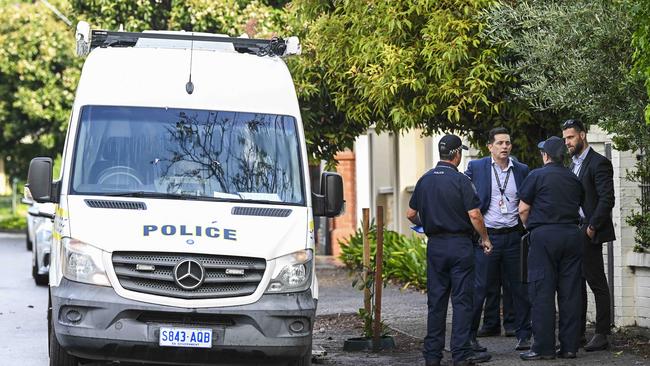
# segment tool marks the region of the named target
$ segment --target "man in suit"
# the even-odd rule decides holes
[[[579,211],[581,227],[584,234],[583,257],[582,302],[582,320],[581,329],[582,341],[585,342],[587,299],[586,284],[588,284],[594,294],[596,309],[596,326],[595,335],[584,347],[586,351],[605,350],[608,346],[608,336],[610,332],[611,323],[610,304],[610,294],[604,271],[604,266],[602,252],[602,243],[615,240],[615,235],[611,212],[615,202],[613,180],[613,168],[611,162],[602,155],[594,151],[588,144],[585,127],[580,120],[570,119],[562,124],[563,136],[565,143],[572,158],[571,169],[578,177],[585,191],[585,200]]]
[[[528,299],[526,286],[520,280],[520,242],[523,231],[523,227],[519,221],[518,208],[519,203],[518,190],[529,172],[529,167],[509,157],[512,147],[508,130],[501,127],[490,130],[488,137],[488,146],[491,156],[469,162],[468,167],[465,173],[476,187],[481,203],[480,209],[483,214],[489,237],[493,245],[493,253],[487,257],[479,247],[475,247],[475,273],[476,271],[471,344],[475,351],[485,350],[475,338],[488,289],[498,289],[500,273],[502,268],[504,275],[502,279],[508,286],[512,295],[515,318],[515,331],[518,342],[515,348],[519,350],[525,350],[530,348],[531,327],[530,322],[530,305]]]

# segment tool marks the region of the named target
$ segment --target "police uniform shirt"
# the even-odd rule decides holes
[[[432,236],[438,234],[464,234],[471,235],[474,230],[467,212],[480,206],[480,200],[469,178],[458,171],[454,165],[446,162],[439,162],[436,167],[422,176],[417,183],[409,204],[412,209],[418,211],[426,236]]]
[[[547,224],[578,224],[579,220],[578,210],[584,198],[584,192],[581,184],[577,177],[570,170],[559,163],[549,163],[543,167],[532,171],[523,182],[519,192],[520,200],[531,206],[527,224],[528,229]]]

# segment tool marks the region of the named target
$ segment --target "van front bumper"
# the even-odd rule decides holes
[[[215,308],[183,308],[158,305],[126,299],[118,296],[112,288],[79,283],[63,279],[60,286],[51,288],[53,326],[58,342],[68,353],[85,359],[180,364],[219,362],[257,360],[268,358],[297,359],[311,351],[312,331],[316,308],[316,303],[310,290],[298,293],[264,295],[254,304]],[[210,349],[166,347],[159,346],[160,327],[210,328],[213,333],[213,343]]]

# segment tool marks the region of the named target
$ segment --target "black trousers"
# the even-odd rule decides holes
[[[434,237],[428,237],[427,250],[427,303],[428,307],[427,328],[427,334],[424,340],[424,358],[428,361],[440,361],[443,357],[443,350],[445,342],[447,311],[450,295],[453,308],[451,338],[450,342],[453,361],[457,363],[471,357],[473,353],[470,343],[470,330],[472,322],[473,288],[475,279],[473,245],[469,237]]]
[[[610,295],[607,281],[604,270],[604,264],[602,252],[602,244],[594,244],[583,230],[584,243],[583,248],[582,295],[582,304],[581,335],[584,335],[586,330],[587,296],[587,290],[586,285],[588,284],[594,295],[596,308],[596,333],[604,335],[610,334],[611,325],[610,302]]]
[[[531,347],[533,351],[545,356],[555,356],[556,309],[555,305],[556,293],[559,311],[559,332],[558,336],[562,352],[578,352],[578,335],[580,327],[580,289],[582,253],[581,233],[576,225],[545,225],[532,229],[530,239],[530,246],[528,258],[528,287],[531,306],[531,317],[534,342]]]

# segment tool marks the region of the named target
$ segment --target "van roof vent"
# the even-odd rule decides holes
[[[94,200],[86,199],[85,202],[89,207],[96,208],[120,209],[139,210],[146,210],[147,208],[144,202],[125,201],[107,200]]]
[[[270,208],[262,207],[239,207],[237,206],[232,208],[231,213],[232,215],[255,216],[280,217],[288,217],[292,213],[291,209]]]

